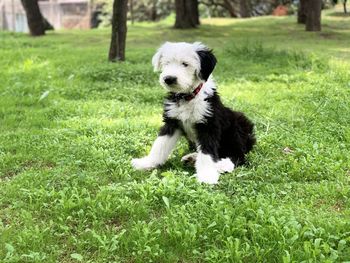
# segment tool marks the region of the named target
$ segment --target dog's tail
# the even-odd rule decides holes
[[[254,132],[254,125],[242,112],[238,119],[239,125],[241,127],[242,131],[241,135],[243,135],[245,143],[244,147],[245,151],[245,153],[247,153],[252,150],[253,146],[256,144],[256,140]]]
[[[246,145],[247,152],[251,151],[253,147],[256,143],[256,139],[254,133],[250,133],[249,135],[248,133],[247,143],[247,147]]]

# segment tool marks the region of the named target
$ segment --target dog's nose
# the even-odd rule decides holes
[[[176,83],[177,79],[176,77],[170,76],[166,76],[165,78],[164,76],[164,81],[167,85],[171,85]]]

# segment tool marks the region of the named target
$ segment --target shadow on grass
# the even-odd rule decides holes
[[[327,16],[332,17],[350,17],[350,13],[339,12],[335,11],[336,12],[332,12],[325,15]]]

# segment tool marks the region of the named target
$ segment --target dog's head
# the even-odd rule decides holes
[[[214,69],[217,61],[211,50],[204,45],[198,42],[192,44],[183,42],[175,43],[167,42],[161,46],[153,57],[152,62],[155,71],[161,71],[160,78],[159,80],[161,85],[169,91],[177,93],[190,93],[201,83],[207,80]]]

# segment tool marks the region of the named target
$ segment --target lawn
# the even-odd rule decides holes
[[[127,48],[127,62],[120,64],[107,63],[109,30],[73,31],[54,31],[42,38],[31,38],[26,35],[0,32],[0,262],[279,262],[350,262],[350,19],[329,11],[323,15],[323,33],[304,32],[303,26],[297,25],[295,17],[264,17],[244,20],[206,19],[198,30],[172,30],[170,21],[129,25]],[[159,86],[157,74],[153,72],[150,61],[157,47],[165,41],[202,41],[214,49],[218,62],[214,75],[225,104],[246,114],[256,125],[257,145],[249,156],[249,164],[221,177],[218,186],[198,184],[193,176],[194,169],[180,163],[180,157],[189,151],[183,139],[165,166],[150,172],[134,171],[130,164],[131,158],[143,156],[148,152],[161,124],[162,101],[165,91]]]

